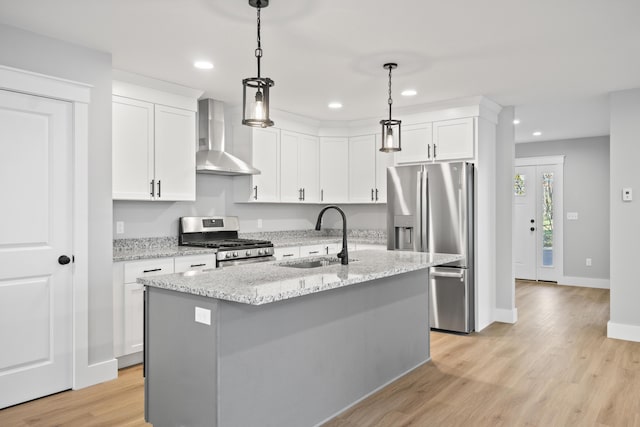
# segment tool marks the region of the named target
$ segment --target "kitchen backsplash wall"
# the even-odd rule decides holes
[[[318,213],[324,205],[268,204],[233,203],[233,181],[232,177],[198,174],[196,184],[196,202],[113,201],[113,235],[114,239],[177,236],[178,230],[178,218],[182,216],[202,216],[231,215],[240,217],[240,227],[242,232],[276,231],[285,230],[306,230],[314,228]],[[386,229],[386,205],[340,205],[347,215],[348,229]],[[335,211],[326,213],[323,218],[323,228],[342,228],[341,216]],[[116,234],[116,224],[119,220],[124,222],[124,234]]]

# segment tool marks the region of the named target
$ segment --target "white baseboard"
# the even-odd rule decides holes
[[[627,324],[615,323],[610,320],[607,324],[607,337],[610,338],[624,340],[629,341],[640,342],[640,326]]]
[[[513,324],[517,322],[518,317],[518,313],[517,308],[510,309],[494,308],[494,321],[498,322],[507,323]]]
[[[73,389],[80,389],[111,380],[116,379],[118,375],[118,360],[114,358],[109,360],[89,365],[85,370],[84,368],[82,378],[78,378],[74,384]]]
[[[558,283],[559,285],[587,287],[591,288],[610,289],[610,279],[605,279],[591,278],[579,277],[563,276]]]

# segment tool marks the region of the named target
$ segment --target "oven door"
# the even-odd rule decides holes
[[[273,256],[266,256],[264,257],[260,257],[240,259],[230,260],[223,260],[217,262],[217,268],[246,264],[262,262],[273,261],[277,259]]]

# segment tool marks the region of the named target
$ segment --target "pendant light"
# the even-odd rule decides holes
[[[257,61],[257,77],[247,78],[243,79],[243,115],[242,124],[254,127],[266,127],[273,126],[274,122],[269,117],[269,91],[270,87],[274,86],[274,81],[269,78],[261,77],[260,68],[260,63],[263,52],[261,46],[261,37],[260,33],[261,25],[260,13],[261,9],[268,6],[270,0],[249,0],[249,5],[257,9],[257,47],[255,54]]]
[[[401,150],[401,121],[392,119],[392,104],[393,102],[391,94],[391,84],[392,70],[398,67],[396,63],[386,63],[382,67],[389,70],[388,94],[389,118],[380,121],[382,128],[382,138],[380,151],[385,152],[393,152]]]

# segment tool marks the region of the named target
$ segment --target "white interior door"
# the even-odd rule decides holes
[[[559,282],[563,274],[563,165],[556,157],[548,158],[517,159],[514,182],[514,222],[513,239],[515,276],[522,279],[552,281]],[[535,165],[522,165],[528,161]]]
[[[522,166],[515,168],[514,189],[514,206],[513,255],[515,273],[515,277],[522,279],[533,280],[537,280],[537,236],[535,231],[537,227],[536,220],[537,216],[536,211],[536,186],[534,185],[536,173],[536,166]]]
[[[2,205],[0,212],[0,362],[0,408],[71,388],[72,384],[72,264],[61,265],[58,259],[62,254],[72,258],[72,162],[72,105],[66,102],[0,90],[0,198]]]

